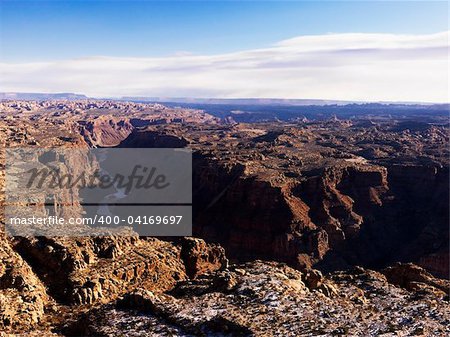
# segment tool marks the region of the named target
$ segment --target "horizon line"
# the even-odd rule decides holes
[[[71,92],[11,92],[0,91],[0,96],[7,95],[50,95],[48,96],[64,95],[85,96],[78,98],[71,99],[65,98],[59,100],[70,100],[77,101],[77,100],[130,101],[137,102],[146,100],[144,103],[155,103],[208,104],[222,104],[211,102],[195,102],[195,100],[202,101],[236,101],[241,100],[256,101],[279,101],[280,103],[287,102],[303,101],[330,102],[328,105],[333,105],[333,102],[348,104],[396,104],[419,105],[450,105],[450,100],[446,101],[420,101],[398,100],[356,100],[325,98],[294,98],[272,97],[231,97],[227,98],[213,97],[200,97],[178,96],[112,96],[108,97],[98,96],[90,96],[83,93]],[[35,101],[58,100],[58,98],[16,98],[0,97],[0,101],[12,100],[27,101]],[[182,102],[178,100],[186,100],[186,102]],[[266,103],[270,106],[270,102]]]

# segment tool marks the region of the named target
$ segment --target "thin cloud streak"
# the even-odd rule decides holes
[[[106,57],[92,57],[50,62],[18,63],[0,63],[0,92],[74,92],[96,97],[144,96],[181,97],[205,97],[228,98],[246,97],[263,98],[305,98],[377,101],[415,101],[448,102],[448,73],[449,31],[425,35],[365,34],[357,33],[302,36],[282,41],[268,48],[215,55],[195,55],[184,53],[166,57],[134,58]]]

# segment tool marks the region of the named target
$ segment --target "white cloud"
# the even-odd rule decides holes
[[[75,92],[97,97],[144,96],[183,97],[208,97],[229,98],[233,97],[280,98],[315,98],[351,100],[384,100],[448,102],[448,69],[449,31],[435,34],[421,35],[370,34],[355,33],[302,36],[282,41],[268,48],[215,55],[193,55],[185,52],[166,57],[134,58],[108,57],[90,57],[60,61],[27,63],[0,63],[0,91],[37,92]]]

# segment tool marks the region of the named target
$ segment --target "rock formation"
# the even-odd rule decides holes
[[[0,332],[64,336],[132,335],[147,336],[232,335],[252,336],[277,335],[289,336],[330,335],[411,335],[440,336],[449,334],[449,203],[448,120],[439,115],[417,111],[411,116],[362,115],[343,120],[315,118],[270,122],[240,123],[230,119],[223,121],[201,110],[165,107],[159,104],[89,100],[65,101],[0,101],[0,139],[2,147],[45,147],[77,149],[95,147],[185,147],[193,151],[193,238],[155,238],[139,237],[129,230],[108,236],[75,237],[7,236],[2,230],[0,240]],[[80,157],[63,169],[85,168],[86,162]],[[4,190],[4,150],[0,157],[0,185]],[[81,206],[75,189],[69,192],[80,213]],[[67,211],[60,200],[68,194],[55,199],[60,211]],[[0,193],[0,202],[5,205],[5,195]]]
[[[450,313],[448,304],[437,294],[418,295],[415,291],[408,291],[390,284],[382,274],[361,268],[356,268],[347,272],[335,272],[323,278],[318,271],[313,273],[318,277],[313,277],[282,264],[256,261],[249,263],[231,266],[229,270],[210,273],[194,280],[181,281],[169,294],[160,294],[143,289],[139,289],[125,295],[112,305],[107,305],[82,315],[74,322],[63,327],[62,331],[69,336],[91,335],[101,335],[180,336],[192,335],[197,336],[225,335],[238,336],[264,336],[359,335],[371,336],[388,335],[444,335],[449,332],[446,323]]]

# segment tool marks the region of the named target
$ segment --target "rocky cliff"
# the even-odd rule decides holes
[[[189,279],[193,279],[205,273],[217,270],[223,270],[229,266],[222,247],[207,245],[203,240],[187,238],[176,245],[155,239],[132,237],[105,237],[77,238],[63,237],[57,238],[37,237],[9,239],[3,236],[0,258],[0,329],[4,331],[27,331],[64,323],[77,315],[83,306],[96,306],[113,302],[117,298],[137,288],[143,288],[159,293],[173,289],[178,282]]]
[[[201,157],[197,162],[194,179],[195,231],[197,236],[223,243],[232,258],[248,257],[271,258],[288,262],[292,265],[305,266],[317,265],[326,270],[344,268],[355,264],[378,267],[397,261],[416,261],[424,266],[429,263],[432,272],[442,277],[448,276],[448,265],[445,258],[439,258],[439,252],[448,248],[448,189],[445,184],[449,179],[448,168],[439,167],[423,168],[400,166],[351,165],[338,167],[331,167],[311,173],[300,181],[278,176],[267,177],[260,175],[246,174],[246,168],[239,165],[229,167]]]

